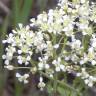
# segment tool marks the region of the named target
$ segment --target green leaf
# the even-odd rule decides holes
[[[78,91],[81,93],[82,91],[82,94],[86,91],[86,87],[83,80],[80,79],[82,78],[75,78],[73,82],[73,86],[77,89],[78,87]]]
[[[48,82],[47,87],[48,94],[52,94],[53,89],[51,84],[49,83]]]
[[[20,13],[19,15],[20,11],[19,13],[20,9],[20,0],[13,0],[13,7],[12,5],[13,9],[12,16],[13,21],[12,24],[13,22],[15,27],[19,22],[20,20]]]
[[[30,14],[30,13],[32,6],[32,1],[34,0],[24,0],[24,2],[22,10],[20,17],[20,19],[21,23],[25,23],[27,21]]]
[[[20,23],[26,23],[29,17],[32,5],[32,1],[34,0],[14,0],[13,3],[13,9],[12,16],[14,23],[15,28],[17,24]]]
[[[73,91],[66,88],[65,88],[58,86],[58,91],[60,94],[60,96],[77,96],[76,92],[73,92]]]

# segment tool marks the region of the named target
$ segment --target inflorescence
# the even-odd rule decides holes
[[[43,12],[43,13],[38,15],[36,19],[34,18],[30,19],[31,23],[27,26],[23,26],[23,24],[18,24],[19,26],[16,30],[12,30],[12,33],[9,34],[6,39],[2,41],[3,43],[8,45],[5,49],[5,53],[2,57],[4,60],[5,66],[8,70],[12,70],[17,69],[16,77],[17,77],[20,82],[28,83],[28,80],[30,73],[34,74],[38,72],[40,73],[40,77],[39,81],[38,86],[41,90],[45,87],[45,82],[44,84],[42,72],[45,74],[47,74],[50,78],[54,78],[54,75],[59,73],[60,72],[64,73],[64,74],[68,73],[72,73],[75,72],[76,74],[76,78],[82,77],[80,78],[84,80],[84,82],[91,88],[96,81],[96,75],[94,74],[96,71],[96,35],[95,31],[96,19],[96,6],[94,2],[90,2],[86,0],[74,0],[70,1],[66,0],[59,0],[58,4],[55,10],[51,9],[47,12]],[[29,70],[28,72],[24,74],[20,74],[18,70],[20,70],[24,69],[24,68]],[[14,62],[18,64],[13,64],[13,60],[15,60],[18,62]],[[37,59],[34,59],[34,53]]]

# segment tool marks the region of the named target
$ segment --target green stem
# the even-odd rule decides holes
[[[14,67],[14,69],[31,69],[31,67]]]
[[[55,74],[55,79],[53,87],[54,89],[54,96],[55,96],[55,95],[57,92],[57,84],[58,84],[56,80],[57,80],[57,74]]]
[[[46,74],[44,72],[40,72],[40,74],[41,74],[50,80],[54,82],[54,81],[61,86],[65,88],[66,87],[70,89],[79,94],[79,91],[76,89],[75,89],[71,86],[65,83],[58,80],[54,80],[56,79],[50,77]],[[81,94],[80,92],[80,96],[83,96]]]
[[[96,71],[96,69],[94,69],[88,72],[89,73]]]
[[[58,55],[61,55],[62,54],[65,47],[66,42],[68,38],[65,36],[63,37],[64,39],[62,43],[60,43],[62,47],[61,50],[60,54]]]

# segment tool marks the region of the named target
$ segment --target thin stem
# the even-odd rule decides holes
[[[96,71],[96,69],[94,69],[88,72],[89,73]]]
[[[31,67],[14,67],[14,69],[31,69]]]
[[[60,44],[60,43],[64,37],[64,33],[60,39],[58,44]]]
[[[57,72],[55,75],[54,87],[53,85],[54,91],[54,96],[55,96],[55,95],[57,92],[57,84],[59,83],[56,82],[57,78]]]
[[[79,94],[79,91],[75,89],[71,86],[63,82],[64,83],[60,82],[62,81],[56,80],[55,79],[50,77],[46,74],[44,72],[40,72],[42,75],[51,80],[56,82],[58,84],[62,86],[62,87],[66,87],[70,89]],[[80,92],[80,96],[83,96],[81,94]]]

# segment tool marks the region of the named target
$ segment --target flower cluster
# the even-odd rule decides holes
[[[27,78],[29,77],[29,73],[34,73],[39,72],[40,74],[40,78],[38,86],[41,90],[45,87],[45,83],[43,81],[43,75],[46,74],[50,77],[54,79],[54,75],[59,73],[60,72],[66,74],[66,72],[70,73],[74,72],[78,75],[75,76],[78,78],[78,76],[81,77],[88,86],[92,87],[95,82],[96,82],[96,77],[94,73],[96,68],[96,35],[95,31],[96,19],[96,6],[94,2],[90,2],[87,0],[71,0],[73,1],[67,0],[59,0],[58,4],[55,10],[51,9],[47,12],[43,12],[43,13],[38,15],[36,19],[34,18],[30,19],[31,23],[29,25],[25,26],[21,24],[19,24],[19,28],[15,29],[17,30],[12,30],[12,34],[11,32],[7,37],[6,40],[3,40],[3,43],[8,45],[5,50],[5,54],[1,57],[4,59],[5,67],[6,68],[10,70],[15,69],[22,69],[24,68],[29,70],[29,72],[25,74],[23,75],[18,74],[20,73],[16,73],[16,76],[20,82],[28,83]],[[16,59],[18,64],[12,65],[11,64],[13,59]],[[33,58],[34,56],[35,54],[35,58]]]

